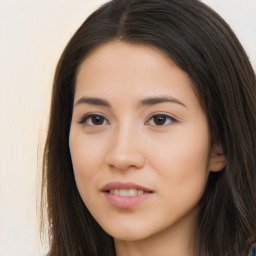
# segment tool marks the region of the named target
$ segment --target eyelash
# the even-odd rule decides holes
[[[145,124],[148,125],[160,127],[164,127],[164,126],[168,125],[173,122],[178,122],[178,120],[169,115],[165,114],[155,114],[151,116]],[[89,126],[96,126],[109,125],[110,123],[103,115],[99,114],[90,114],[83,116],[81,120],[78,122],[81,124],[85,124]],[[164,121],[164,124],[156,125],[158,124],[150,124],[150,121],[154,119],[155,118],[161,118],[163,119],[159,121]],[[92,118],[97,118],[102,120],[103,118],[103,123],[98,124],[93,124],[92,122]],[[168,119],[168,123],[166,125],[166,123]],[[89,122],[91,123],[88,123]]]
[[[150,125],[159,127],[163,127],[168,125],[172,123],[173,122],[178,122],[178,120],[171,116],[166,114],[164,114],[158,113],[160,114],[155,114],[150,117],[146,123],[146,125]],[[153,118],[158,118],[156,117],[163,119],[159,121],[164,121],[164,124],[160,125],[154,124],[150,124],[150,121],[153,120],[155,119]],[[166,125],[166,121],[168,120],[168,122]]]
[[[78,122],[81,124],[85,124],[86,122],[88,126],[98,126],[105,125],[106,123],[102,123],[104,124],[97,125],[93,124],[91,120],[89,119],[92,119],[94,116],[95,118],[99,117],[104,119],[104,122],[107,122],[108,125],[109,124],[111,123],[102,115],[100,114],[89,114],[84,116],[83,116],[81,120]],[[91,124],[88,124],[88,120],[90,120]]]

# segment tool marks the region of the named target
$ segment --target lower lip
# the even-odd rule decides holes
[[[107,200],[113,205],[120,208],[131,208],[136,206],[142,203],[152,197],[153,193],[146,193],[141,195],[133,196],[127,197],[129,196],[120,196],[111,194],[107,192],[104,192],[104,194]]]

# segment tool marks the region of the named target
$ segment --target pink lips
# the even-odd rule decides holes
[[[101,190],[104,194],[106,198],[113,206],[121,208],[131,208],[136,206],[153,196],[153,191],[148,188],[136,184],[131,182],[124,183],[120,182],[112,182],[107,184]],[[123,196],[111,194],[109,191],[113,189],[133,189],[142,190],[143,194],[131,196]]]

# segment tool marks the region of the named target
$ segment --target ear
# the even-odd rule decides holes
[[[210,157],[208,170],[213,172],[217,172],[222,170],[226,165],[226,156],[225,156],[221,145],[219,144],[214,144],[212,148],[212,149]]]

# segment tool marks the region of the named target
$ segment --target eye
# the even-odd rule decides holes
[[[147,122],[146,124],[154,126],[165,126],[171,123],[172,122],[176,122],[178,121],[174,118],[168,115],[164,114],[158,114],[151,116],[151,117]]]
[[[86,115],[78,122],[84,124],[85,124],[89,126],[95,126],[108,125],[109,123],[109,122],[104,116],[97,114],[88,114],[90,115]]]

